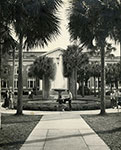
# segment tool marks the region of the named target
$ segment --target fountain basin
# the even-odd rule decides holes
[[[53,90],[57,92],[58,92],[58,100],[62,92],[67,91],[67,89],[59,88],[57,89],[56,87],[55,89],[51,89]]]

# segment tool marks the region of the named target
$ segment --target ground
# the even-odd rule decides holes
[[[28,136],[34,128],[35,126],[41,118],[42,117],[38,115],[34,116],[36,115],[26,115],[18,116],[10,114],[2,114],[2,130],[0,130],[0,150],[18,150],[24,142]]]
[[[120,150],[121,148],[121,111],[120,113],[116,112],[118,113],[113,113],[105,115],[106,116],[94,115],[82,115],[83,118],[92,128],[105,142],[111,149],[112,150]]]

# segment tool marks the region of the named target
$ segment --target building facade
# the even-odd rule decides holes
[[[48,52],[44,51],[36,52],[23,52],[23,90],[24,94],[27,94],[29,90],[31,90],[37,86],[38,91],[40,91],[40,93],[44,92],[44,86],[45,88],[44,81],[42,80],[37,80],[37,84],[36,84],[36,80],[35,78],[31,78],[28,76],[28,72],[31,64],[33,64],[33,63],[37,57],[44,56],[52,58],[54,63],[55,63],[56,71],[56,75],[57,73],[58,67],[60,67],[60,55],[64,54],[63,53],[63,50],[59,48]],[[10,66],[9,75],[7,79],[2,79],[2,92],[4,92],[8,89],[12,89],[13,85],[13,78],[14,80],[14,89],[15,93],[17,93],[18,87],[18,55],[16,52],[15,57],[15,63],[14,72],[13,69],[13,64],[12,53],[10,56],[8,60],[8,65]],[[60,79],[59,80],[60,76],[58,77],[58,81],[57,78],[55,74],[55,80],[50,80],[50,85],[51,83],[50,90],[56,88],[57,88],[57,82],[59,83]],[[67,78],[62,77],[64,78],[63,88],[67,89]],[[61,69],[63,68],[61,65]],[[63,70],[61,73],[63,74]]]
[[[106,57],[105,60],[105,66],[107,66],[109,64],[116,64],[120,62],[120,56],[115,56],[117,57],[112,57],[110,58]],[[93,92],[94,88],[94,79],[92,76],[88,81],[88,88],[92,90]],[[97,62],[101,64],[101,58],[99,57],[95,57],[97,56],[89,58],[89,62],[91,63],[92,62]],[[97,92],[98,90],[98,84],[99,84],[99,88],[101,85],[101,78],[99,79],[99,83],[98,81],[98,79],[97,77],[95,82],[97,83],[95,83]],[[105,87],[106,91],[110,90],[110,88],[107,84]],[[119,88],[121,88],[121,84],[119,83],[118,82]],[[116,88],[115,85],[113,85],[114,89]]]
[[[48,52],[44,51],[36,52],[33,51],[23,52],[23,89],[24,93],[28,93],[29,90],[33,89],[37,84],[37,87],[38,91],[42,91],[44,86],[43,83],[45,83],[41,80],[38,80],[36,85],[36,79],[34,78],[30,78],[28,75],[28,71],[30,66],[34,61],[37,57],[44,56],[52,58],[54,63],[56,64],[56,73],[55,80],[50,80],[50,85],[51,83],[50,90],[52,89],[59,88],[68,89],[68,79],[63,77],[62,78],[63,72],[63,66],[59,64],[62,64],[62,59],[63,49],[59,48],[54,50]],[[18,56],[17,52],[15,58],[15,63],[14,74],[13,71],[13,62],[12,55],[10,55],[10,57],[8,61],[8,63],[10,67],[9,75],[7,79],[2,79],[2,91],[5,92],[7,88],[8,89],[12,89],[13,83],[13,78],[14,80],[14,88],[15,92],[17,92],[18,86]],[[120,61],[120,57],[116,57],[112,58],[106,58],[105,60],[105,64],[112,64],[117,63]],[[94,79],[92,78],[90,78],[88,82],[88,88],[93,89],[94,89]],[[91,57],[89,60],[89,62],[100,62],[100,58],[98,57]],[[98,88],[98,82],[96,78],[96,88]],[[58,76],[57,74],[58,72]]]

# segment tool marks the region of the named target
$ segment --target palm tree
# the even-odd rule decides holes
[[[74,99],[76,99],[77,93],[77,81],[79,69],[85,64],[88,63],[88,57],[87,53],[83,53],[82,50],[83,50],[82,47],[80,47],[76,45],[70,45],[72,46],[68,46],[66,51],[65,51],[63,55],[64,65],[64,71],[65,77],[66,75],[69,79],[69,88],[72,93]]]
[[[112,91],[113,85],[114,83],[117,90],[118,88],[118,83],[120,80],[120,63],[116,63],[118,64],[107,64],[106,69],[106,80],[107,84],[111,85],[110,86],[110,90]]]
[[[11,18],[12,20],[11,16],[12,16],[10,9],[11,11],[11,2],[7,0],[3,1],[5,0],[1,0],[0,3],[0,102],[1,100],[1,75],[2,75],[1,73],[2,69],[1,71],[2,60],[2,56],[4,53],[9,51],[10,50],[15,48],[16,44],[16,43],[11,35],[11,33],[9,25],[11,22]],[[0,129],[1,127],[1,113],[0,115]]]
[[[86,90],[85,92],[86,89],[84,88],[87,88],[87,84],[89,79],[91,76],[91,70],[90,72],[91,65],[89,63],[88,57],[87,53],[84,53],[82,56],[81,61],[82,59],[85,60],[84,63],[80,64],[77,71],[77,80],[79,84],[79,91],[81,94],[83,98],[86,94]],[[84,84],[85,82],[85,86]]]
[[[22,57],[23,48],[31,49],[32,48],[38,46],[43,46],[43,47],[48,44],[48,42],[52,40],[55,36],[59,34],[59,19],[56,14],[57,10],[60,5],[62,1],[60,0],[33,0],[35,1],[27,0],[29,1],[23,0],[15,0],[13,3],[13,27],[15,30],[16,36],[18,37],[19,47],[19,65],[18,84],[18,94],[17,113],[19,115],[23,114],[22,113],[23,106],[22,101],[23,88],[22,79],[22,61],[23,55]]]
[[[43,79],[43,99],[48,99],[49,95],[49,90],[50,84],[49,79],[53,80],[55,76],[55,64],[53,62],[52,58],[44,57],[46,56],[42,56],[38,58],[34,61],[34,62],[29,69],[28,75],[30,76],[28,77],[33,77],[41,79]]]
[[[94,95],[96,98],[96,78],[98,78],[98,93],[99,91],[99,85],[100,71],[101,68],[99,62],[95,61],[96,62],[92,62],[91,65],[91,75],[94,79]]]
[[[120,17],[120,9],[118,9],[119,4],[118,3],[116,0],[98,1],[100,0],[82,0],[71,0],[71,6],[69,14],[69,21],[68,26],[72,41],[73,40],[80,40],[80,43],[84,45],[90,49],[94,48],[93,46],[93,42],[95,39],[95,43],[96,49],[99,49],[101,54],[101,110],[100,114],[105,114],[105,67],[105,49],[107,42],[106,38],[114,38],[116,41],[118,38],[115,34],[117,30],[117,34],[118,32],[116,22],[118,18],[118,28],[121,24]]]

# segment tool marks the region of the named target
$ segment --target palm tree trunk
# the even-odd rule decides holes
[[[98,75],[98,99],[100,96],[100,88],[99,83],[100,85],[99,80],[100,82],[100,77]]]
[[[75,100],[77,97],[77,68],[75,66],[74,73],[75,85]]]
[[[103,45],[101,48],[101,110],[100,114],[103,115],[106,113],[105,110],[105,50]]]
[[[82,97],[86,96],[85,95],[84,86],[84,80],[83,78],[82,85]]]
[[[35,85],[36,83],[35,88],[35,96],[37,94],[38,86],[38,78],[36,77]]]
[[[112,93],[112,86],[113,88],[112,82],[111,80],[110,89]]]
[[[21,35],[19,39],[19,66],[18,81],[18,94],[17,109],[17,115],[22,115],[23,106],[23,102],[21,101],[23,101],[22,97],[23,99],[23,78],[22,71],[23,57],[23,52],[22,48],[23,44],[23,36]]]
[[[71,80],[69,76],[68,78],[68,90],[70,90],[70,80]]]
[[[13,102],[12,107],[14,104],[14,82],[15,70],[15,48],[13,51],[13,73],[12,86],[13,98],[12,104]]]
[[[118,82],[116,78],[115,80],[115,86],[117,90],[118,88]]]
[[[49,97],[50,83],[49,78],[47,76],[43,75],[43,86],[42,91],[43,99],[48,99]]]
[[[96,77],[94,75],[94,97],[96,97]]]
[[[0,111],[1,109],[1,73],[2,69],[1,71],[2,59],[2,45],[0,43]],[[1,117],[1,111],[0,114],[0,128],[2,128]]]
[[[120,77],[119,81],[121,81],[121,41],[120,44]]]
[[[76,85],[77,81],[77,71],[78,70],[74,69],[73,68],[70,80],[70,90],[73,96],[73,99],[76,99],[77,93]]]

